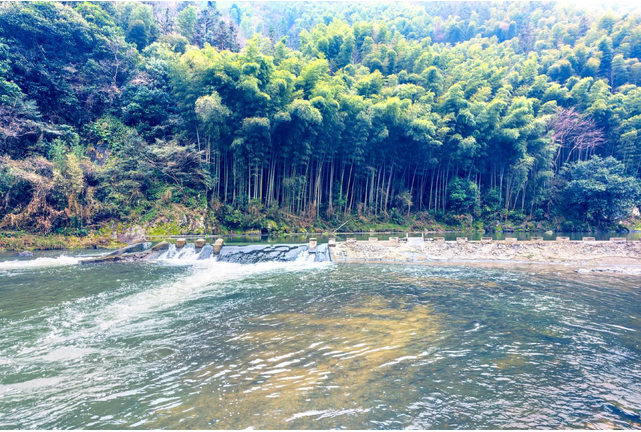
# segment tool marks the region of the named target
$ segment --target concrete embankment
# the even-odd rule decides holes
[[[628,242],[623,239],[617,239],[613,241],[595,241],[591,238],[585,241],[572,241],[562,238],[557,241],[518,241],[511,239],[501,241],[486,239],[482,241],[468,241],[464,239],[448,241],[420,238],[398,239],[393,238],[389,241],[351,241],[337,243],[331,248],[333,261],[350,263],[367,262],[422,262],[445,261],[453,262],[470,261],[502,261],[542,263],[613,265],[641,265],[641,241]]]

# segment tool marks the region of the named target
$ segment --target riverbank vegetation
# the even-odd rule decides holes
[[[7,250],[17,251],[32,250],[57,250],[70,249],[113,248],[123,246],[117,240],[97,233],[81,236],[52,234],[46,235],[38,235],[30,233],[20,232],[3,232],[0,236],[0,252]]]
[[[597,11],[555,3],[287,3],[141,2],[5,3],[0,6],[0,229],[82,236],[137,225],[152,233],[220,233],[251,230],[267,232],[344,228],[351,231],[382,227],[496,229],[612,229],[634,214],[641,201],[641,15],[627,10]]]

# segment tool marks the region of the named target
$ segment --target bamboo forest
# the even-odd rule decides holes
[[[133,223],[158,233],[299,232],[330,229],[404,228],[611,230],[638,216],[641,192],[641,13],[632,6],[583,6],[551,2],[412,2],[402,3],[305,2],[1,2],[0,15],[0,230],[43,234],[83,235]]]

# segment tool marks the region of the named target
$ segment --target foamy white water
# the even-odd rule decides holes
[[[250,265],[215,261],[215,258],[197,261],[188,255],[181,259],[170,258],[165,260],[160,259],[155,265],[185,265],[190,266],[173,280],[166,280],[150,286],[134,285],[130,287],[126,286],[109,294],[80,298],[47,311],[47,328],[37,342],[37,354],[44,356],[61,346],[65,347],[78,341],[117,335],[123,335],[157,331],[156,327],[163,325],[162,320],[158,321],[158,314],[186,303],[207,296],[223,296],[248,288],[243,286],[242,281],[253,276],[291,272],[304,272],[329,266],[332,262],[314,262],[314,256],[305,252],[300,255],[297,260],[288,262],[264,262]],[[147,263],[150,267],[155,264]]]
[[[138,318],[144,315],[171,308],[185,302],[193,300],[207,292],[216,291],[223,293],[229,291],[227,283],[244,279],[256,275],[280,272],[292,272],[316,269],[331,266],[332,262],[314,262],[314,256],[304,252],[295,261],[287,262],[266,262],[254,264],[243,264],[223,262],[219,262],[214,259],[209,259],[198,261],[187,258],[180,260],[172,258],[164,261],[173,264],[180,264],[192,263],[194,267],[189,274],[183,276],[171,283],[151,288],[124,298],[109,305],[104,310],[97,314],[100,318],[102,328],[111,327],[133,318]]]
[[[20,260],[4,261],[0,262],[0,271],[7,270],[34,269],[39,268],[50,267],[67,266],[79,264],[80,259],[76,257],[72,257],[64,255],[61,256],[54,258],[45,257],[28,260]]]
[[[175,245],[171,244],[167,250],[155,260],[161,262],[168,264],[181,265],[188,265],[200,263],[205,260],[198,261],[197,259],[199,255],[196,250],[193,244],[188,245],[178,250]]]

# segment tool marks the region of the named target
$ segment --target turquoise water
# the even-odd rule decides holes
[[[0,258],[0,428],[287,428],[412,429],[513,428],[641,428],[641,279],[632,276],[576,273],[571,268],[536,265],[342,265],[307,261],[245,265],[213,262],[170,262],[78,266],[74,257],[56,258],[60,253],[17,262],[8,254]]]

